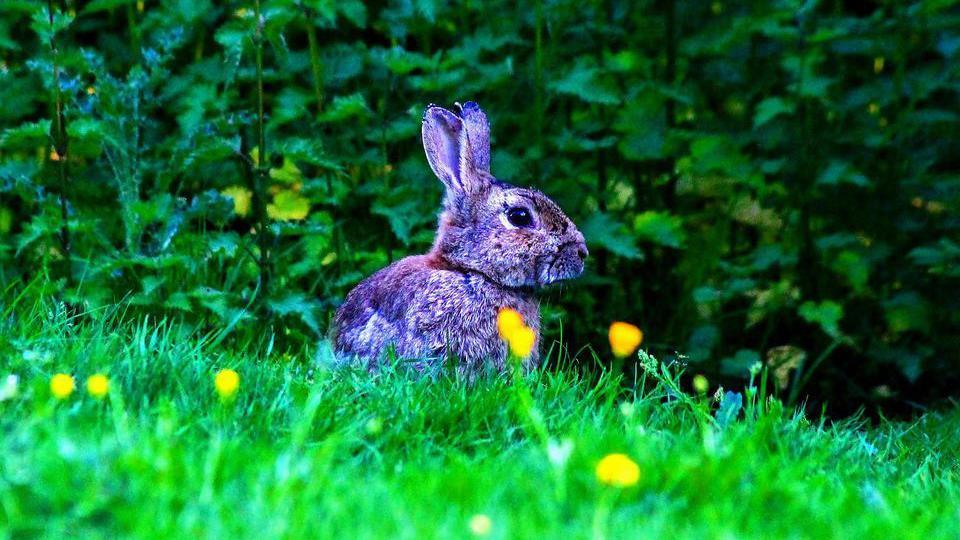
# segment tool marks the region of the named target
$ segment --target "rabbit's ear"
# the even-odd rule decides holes
[[[451,112],[441,107],[431,104],[424,113],[422,124],[422,140],[427,159],[432,170],[448,189],[459,189],[460,175],[460,144],[463,127],[461,119]]]
[[[468,136],[468,155],[464,156],[470,161],[475,170],[489,173],[490,165],[490,152],[489,125],[486,115],[475,102],[470,101],[460,106],[462,120]]]
[[[485,115],[474,102],[469,102],[464,106],[459,106],[462,116],[435,105],[430,105],[424,113],[422,128],[422,138],[425,151],[429,164],[436,175],[445,185],[450,196],[449,201],[458,201],[482,193],[489,184],[488,174],[479,173],[489,173],[489,131]]]

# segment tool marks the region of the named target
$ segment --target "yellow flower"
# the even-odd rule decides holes
[[[240,379],[238,373],[231,369],[223,369],[217,373],[214,379],[215,388],[222,400],[227,400],[235,396],[239,388]]]
[[[86,90],[86,92],[87,94],[92,96],[92,95],[96,94],[96,88],[93,86],[88,86]]]
[[[501,339],[507,340],[509,335],[516,329],[525,326],[521,315],[514,309],[505,307],[499,310],[497,318],[497,328]]]
[[[869,114],[873,115],[877,115],[879,113],[880,109],[879,105],[878,104],[874,102],[870,102],[867,107]]]
[[[707,378],[701,374],[698,374],[693,377],[692,383],[693,387],[698,394],[705,394],[709,389],[709,383]]]
[[[499,310],[497,318],[497,327],[499,335],[508,344],[511,355],[520,358],[525,358],[530,356],[536,341],[536,335],[535,331],[524,324],[522,316],[514,309],[505,307]]]
[[[492,521],[486,514],[477,514],[472,516],[469,523],[470,531],[476,536],[486,536],[491,532],[492,526]]]
[[[51,378],[50,383],[50,389],[52,394],[58,399],[62,400],[66,399],[71,395],[75,388],[74,378],[68,374],[58,373]]]
[[[616,453],[614,454],[609,454],[599,461],[596,467],[596,475],[598,480],[602,483],[617,487],[628,487],[636,485],[639,480],[640,474],[639,466],[629,457],[624,454]]]
[[[87,379],[86,384],[88,393],[95,398],[99,399],[104,397],[109,392],[109,380],[104,374],[94,374]]]
[[[623,322],[613,322],[609,329],[609,339],[612,351],[616,357],[623,358],[632,355],[642,342],[643,334],[641,330],[634,325]]]
[[[536,340],[536,333],[530,328],[522,325],[521,327],[513,329],[507,337],[507,341],[511,354],[518,358],[526,358],[530,356],[534,347]]]
[[[234,212],[241,217],[247,216],[250,211],[252,192],[249,190],[241,186],[234,185],[226,188],[221,191],[221,194],[232,199],[234,206]]]

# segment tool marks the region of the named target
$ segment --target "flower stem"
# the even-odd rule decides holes
[[[535,406],[531,392],[524,379],[522,371],[522,360],[510,354],[508,361],[511,367],[511,373],[512,385],[519,412],[524,418],[537,437],[544,448],[546,450],[550,437],[542,414]]]

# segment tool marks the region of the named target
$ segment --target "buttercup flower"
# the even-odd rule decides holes
[[[643,333],[637,326],[624,322],[613,322],[609,329],[609,341],[614,355],[620,358],[624,358],[633,354],[642,342],[643,337]]]
[[[217,373],[214,379],[215,388],[221,399],[226,400],[235,396],[239,388],[240,379],[238,373],[231,369],[223,369]]]
[[[702,395],[707,393],[709,389],[709,382],[707,378],[701,374],[698,374],[693,377],[692,384],[694,389],[697,393]]]
[[[487,536],[490,532],[492,528],[492,521],[486,514],[476,514],[470,519],[469,526],[472,533],[476,536]]]
[[[507,340],[511,354],[516,357],[521,358],[528,358],[532,352],[536,339],[536,334],[531,328],[524,326],[515,329],[508,335]]]
[[[602,483],[620,488],[634,486],[639,481],[640,473],[639,467],[631,458],[624,454],[614,453],[606,456],[597,463],[596,470],[596,475],[598,480]]]
[[[87,379],[86,384],[88,393],[93,397],[99,399],[104,397],[109,392],[109,380],[104,374],[94,374]]]
[[[501,339],[507,340],[509,335],[516,329],[525,326],[521,315],[515,310],[511,308],[501,308],[498,313],[497,322],[497,328]]]
[[[526,358],[531,354],[536,341],[536,333],[524,324],[522,316],[515,310],[511,308],[501,308],[498,313],[497,322],[498,333],[503,340],[507,342],[509,349],[511,355],[520,358]]]
[[[68,374],[58,373],[51,378],[50,383],[50,390],[54,397],[61,400],[67,399],[73,392],[75,388],[74,378]]]

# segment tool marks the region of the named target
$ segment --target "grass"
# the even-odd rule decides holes
[[[87,316],[81,325],[47,303],[28,308],[7,305],[0,327],[0,375],[19,374],[19,395],[0,404],[0,538],[45,537],[185,537],[238,538],[315,537],[468,538],[470,517],[485,513],[492,521],[491,538],[865,538],[956,538],[960,504],[958,469],[959,412],[930,413],[911,423],[884,422],[872,428],[857,420],[831,422],[808,419],[748,389],[743,410],[677,392],[677,374],[641,354],[649,365],[647,390],[637,394],[613,374],[582,376],[574,366],[541,371],[518,381],[490,376],[470,384],[446,372],[432,378],[416,377],[396,365],[376,375],[268,353],[270,342],[228,346],[176,324],[147,320],[123,323],[118,315]],[[594,470],[598,459],[611,452],[626,453],[641,466],[641,478],[636,486],[620,489],[598,484]],[[233,403],[222,404],[213,390],[213,374],[227,366],[241,373],[240,391]],[[61,402],[50,396],[49,377],[60,371],[76,375],[79,389]],[[84,393],[83,379],[97,371],[110,375],[111,395],[99,402]],[[539,423],[549,432],[546,445],[530,425]],[[532,406],[522,406],[525,388],[532,393]]]

